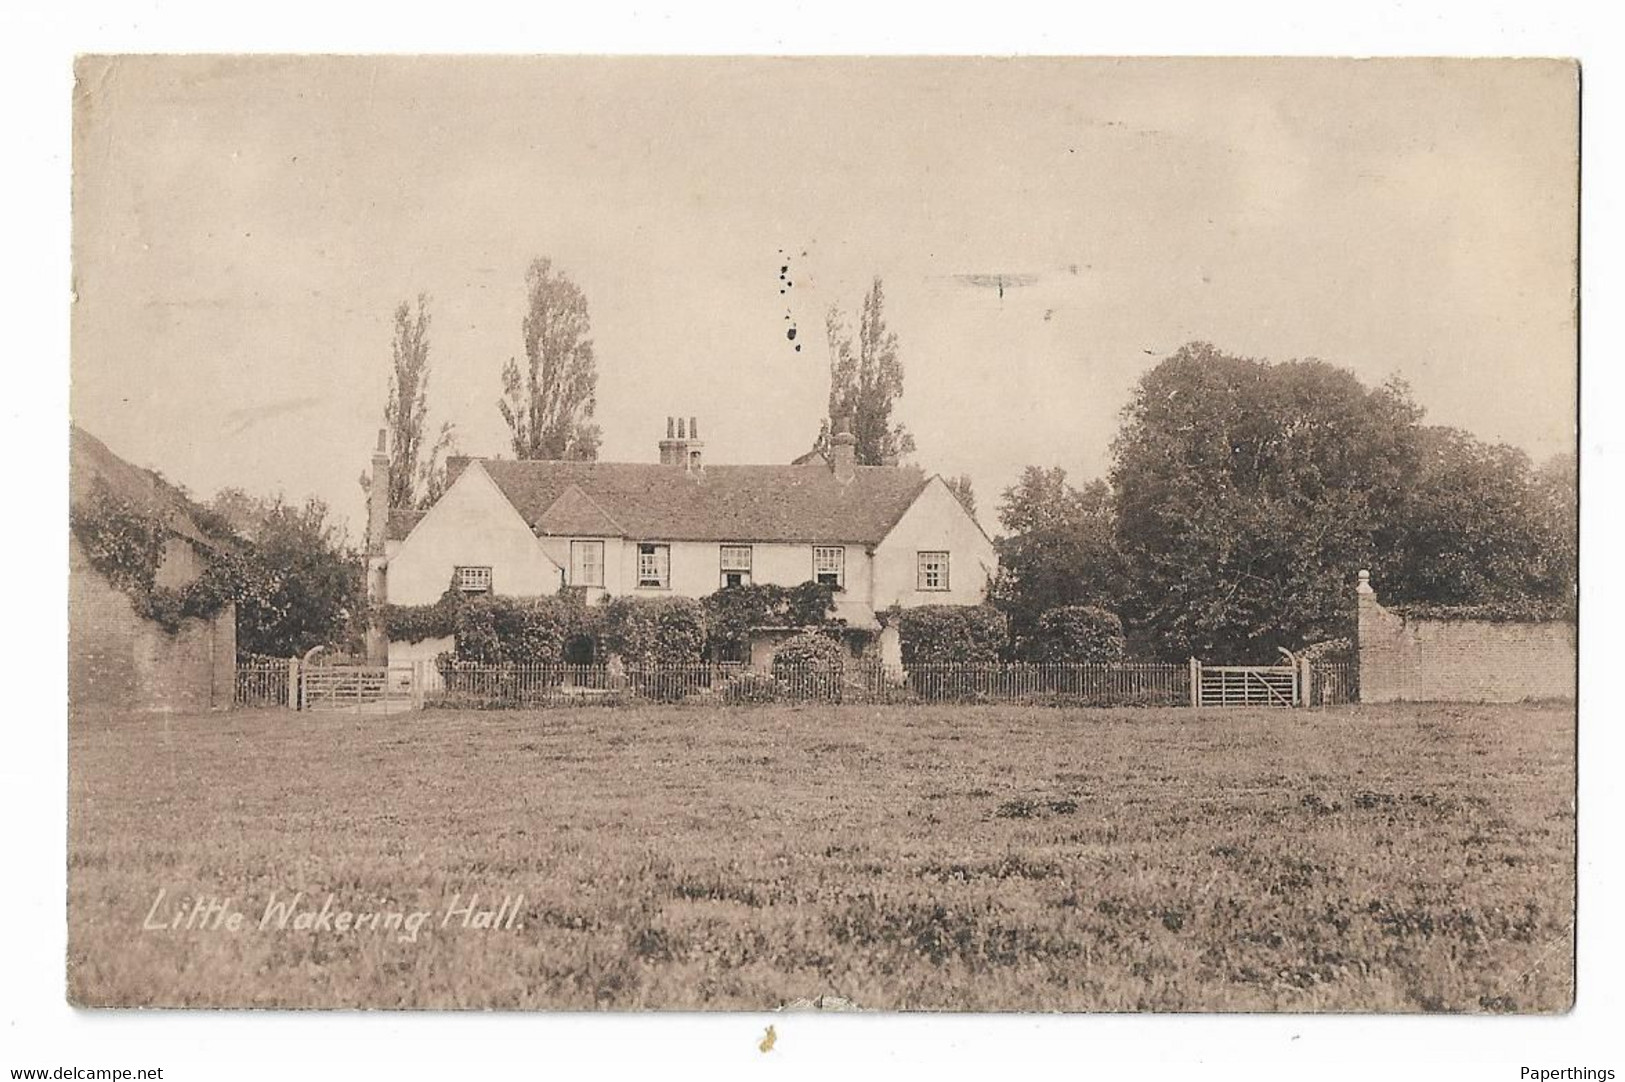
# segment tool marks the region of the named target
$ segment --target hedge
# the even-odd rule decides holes
[[[903,663],[909,668],[917,664],[990,664],[999,662],[1009,649],[1008,620],[1004,613],[989,605],[967,606],[934,605],[903,609],[892,609],[887,618],[895,622],[899,630]]]
[[[1407,619],[1446,621],[1474,621],[1503,623],[1574,622],[1578,616],[1574,601],[1555,601],[1527,598],[1513,598],[1503,600],[1471,604],[1445,605],[1421,602],[1385,605],[1388,610]]]
[[[813,582],[807,582],[792,587],[770,584],[724,587],[701,600],[713,646],[736,643],[744,640],[753,629],[764,627],[812,627],[833,625],[832,610],[834,587]]]
[[[1030,638],[1023,642],[1022,652],[1028,661],[1099,664],[1120,661],[1127,650],[1121,621],[1117,615],[1095,606],[1069,605],[1048,609],[1041,614]]]
[[[702,661],[707,639],[705,614],[700,602],[676,596],[656,598],[632,597],[616,598],[603,607],[602,642],[608,652],[620,655],[626,663],[634,665],[675,665],[696,663]]]

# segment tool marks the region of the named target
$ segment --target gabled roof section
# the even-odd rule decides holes
[[[555,536],[624,537],[625,532],[618,522],[576,484],[570,484],[536,521],[529,523],[538,534]]]
[[[163,522],[172,533],[210,549],[231,550],[235,545],[205,533],[193,518],[194,504],[183,492],[153,471],[139,467],[116,455],[100,440],[73,424],[70,428],[70,505],[78,506],[99,491],[105,491]]]
[[[636,463],[597,463],[484,459],[481,465],[530,526],[542,535],[622,536],[630,539],[765,542],[879,543],[927,484],[925,474],[913,468],[858,466],[852,480],[842,483],[821,460],[804,465],[709,465],[693,473],[679,466]],[[602,521],[591,514],[594,508],[617,528],[610,535],[602,533]]]

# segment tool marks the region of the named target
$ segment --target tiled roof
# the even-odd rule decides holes
[[[603,528],[599,514],[619,528],[611,536],[656,540],[879,543],[902,516],[927,483],[926,475],[914,468],[856,466],[854,478],[843,484],[822,461],[801,465],[709,465],[692,474],[681,467],[650,464],[485,459],[481,466],[538,533],[557,536],[597,532]]]
[[[576,484],[571,484],[531,525],[539,534],[559,536],[618,537],[624,536],[624,529]]]
[[[191,517],[190,502],[182,492],[150,470],[139,467],[115,455],[101,440],[72,424],[70,450],[70,503],[76,506],[100,490],[107,491],[147,514],[160,518],[171,532],[209,548],[231,547],[203,533]]]

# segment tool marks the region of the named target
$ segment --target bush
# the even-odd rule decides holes
[[[725,587],[702,599],[712,649],[743,642],[752,630],[764,627],[810,627],[831,625],[834,587],[813,582],[807,582],[791,587],[771,584]]]
[[[434,604],[418,606],[387,605],[384,610],[384,627],[391,640],[417,643],[431,638],[455,637],[455,660],[468,663],[552,664],[564,661],[565,644],[582,635],[594,636],[596,630],[594,616],[577,595],[518,598],[495,595],[468,596],[452,585]]]
[[[416,643],[430,639],[455,636],[457,626],[458,612],[465,599],[459,590],[449,589],[434,604],[410,606],[388,604],[383,607],[383,622],[387,636],[393,641]]]
[[[970,606],[935,605],[893,610],[890,617],[898,623],[903,665],[955,663],[977,665],[994,664],[1000,661],[1008,647],[1008,620],[1002,612],[988,605]]]
[[[453,623],[456,659],[461,662],[492,665],[501,663],[503,659],[502,645],[496,630],[496,604],[491,597],[474,597],[456,606]]]
[[[728,679],[721,689],[724,701],[731,703],[768,703],[777,701],[785,695],[785,688],[774,676],[757,671],[745,670]]]
[[[819,631],[808,629],[786,640],[775,651],[772,665],[775,679],[795,698],[839,699],[847,652],[840,641]]]
[[[1121,620],[1114,614],[1098,607],[1083,605],[1069,605],[1048,609],[1040,615],[1031,638],[1022,643],[1022,654],[1029,660],[1041,662],[1102,664],[1121,660],[1125,653],[1125,640]]]
[[[706,644],[706,624],[702,607],[697,601],[680,597],[657,598],[622,597],[611,601],[603,610],[603,644],[608,651],[620,655],[627,664],[641,666],[664,665],[691,665],[701,661]]]
[[[503,660],[520,664],[545,664],[562,662],[566,643],[578,633],[584,622],[585,608],[568,599],[552,597],[515,599],[498,598],[493,606],[493,628],[500,646]]]
[[[1450,605],[1418,602],[1394,604],[1385,606],[1392,612],[1409,620],[1458,621],[1475,621],[1504,623],[1547,622],[1574,622],[1578,616],[1576,604],[1573,598],[1560,601],[1522,597],[1512,597],[1483,603]]]
[[[1335,638],[1312,644],[1296,652],[1296,656],[1301,660],[1307,660],[1311,662],[1339,662],[1354,659],[1354,644],[1350,638]]]

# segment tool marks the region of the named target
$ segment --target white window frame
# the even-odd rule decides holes
[[[489,594],[493,592],[493,570],[491,566],[468,565],[459,565],[454,569],[459,591],[467,595]]]
[[[638,546],[637,563],[637,588],[642,589],[652,589],[667,590],[671,589],[671,547],[668,543],[652,542],[640,542]],[[646,564],[646,559],[654,562]],[[646,568],[650,569],[646,574]]]
[[[730,574],[741,575],[740,585],[747,586],[753,582],[753,547],[748,544],[727,543],[719,545],[719,585],[723,588],[728,587],[728,578]],[[730,562],[730,553],[734,558]]]
[[[569,578],[571,586],[603,588],[605,584],[606,546],[604,540],[571,540],[570,545],[570,559]],[[597,581],[585,581],[586,577],[584,573],[591,564],[578,557],[578,552],[584,554],[595,550],[597,554]]]
[[[832,584],[836,589],[844,589],[845,546],[813,546],[812,553],[813,582],[818,583],[820,574],[833,573],[836,581]],[[827,567],[821,569],[820,565],[821,557],[827,558],[833,553],[833,572]]]
[[[945,592],[950,590],[950,552],[943,550],[918,550],[917,555],[917,590],[924,592]],[[940,585],[928,585],[929,577],[940,572]]]

